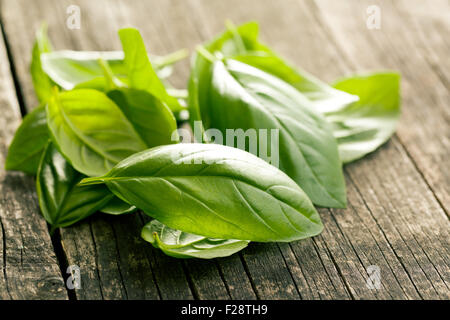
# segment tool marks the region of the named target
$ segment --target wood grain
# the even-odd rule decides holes
[[[13,299],[67,299],[68,297],[45,221],[39,214],[37,201],[34,190],[34,180],[20,173],[5,172],[4,165],[8,146],[21,120],[20,110],[14,87],[4,43],[2,38],[0,44],[0,106],[1,110],[0,125],[0,255],[0,300]]]
[[[139,238],[140,229],[148,218],[140,215],[131,215],[117,218],[98,215],[74,227],[61,230],[61,240],[68,263],[80,265],[84,288],[76,292],[77,299],[350,299],[450,299],[450,292],[448,203],[449,199],[449,141],[448,40],[445,36],[449,31],[448,2],[435,1],[432,6],[415,1],[355,1],[337,2],[329,0],[310,1],[286,0],[279,2],[268,0],[225,1],[215,0],[134,0],[133,5],[123,0],[77,1],[40,0],[31,2],[3,0],[1,18],[10,46],[21,95],[28,111],[36,105],[28,70],[33,35],[42,20],[49,23],[50,36],[57,49],[109,50],[121,48],[116,32],[120,27],[132,25],[140,29],[149,50],[155,54],[164,54],[182,48],[191,49],[222,31],[226,18],[238,24],[249,20],[260,20],[262,39],[294,64],[329,82],[344,75],[369,69],[397,69],[403,76],[403,114],[398,132],[390,142],[364,159],[345,167],[349,205],[345,210],[319,209],[326,229],[319,237],[289,244],[252,244],[239,255],[213,261],[177,260],[163,255]],[[66,9],[69,4],[80,5],[83,25],[80,30],[70,30],[65,25]],[[382,9],[382,27],[379,31],[366,28],[366,8],[374,3]],[[176,66],[172,83],[181,88],[185,86],[189,73],[189,62],[185,61]],[[367,288],[368,266],[379,266],[381,273],[381,289],[375,290]]]

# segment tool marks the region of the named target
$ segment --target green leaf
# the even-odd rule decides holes
[[[123,62],[124,54],[120,51],[102,52],[80,51],[57,51],[41,55],[42,68],[51,79],[62,88],[66,90],[71,90],[79,84],[97,79],[103,79],[103,71],[97,60],[102,59],[108,62],[115,75],[119,76],[126,77],[126,69]]]
[[[206,49],[212,53],[219,52],[224,58],[232,58],[255,67],[273,75],[285,81],[297,89],[309,99],[315,103],[317,108],[322,112],[327,112],[335,110],[354,102],[358,100],[358,97],[335,89],[311,75],[305,71],[292,66],[267,46],[259,41],[259,28],[257,23],[253,22],[249,22],[237,27],[228,24],[228,30],[221,35],[206,46]],[[196,56],[196,62],[197,68],[206,69],[207,65],[201,56]]]
[[[136,131],[141,137],[148,147],[177,143],[178,142],[177,125],[176,120],[171,110],[152,95],[145,91],[133,89],[122,88],[108,92],[108,96],[117,104],[134,127]]]
[[[171,228],[211,238],[248,240],[265,242],[274,241],[292,241],[314,236],[320,233],[323,227],[317,212],[309,199],[299,186],[286,175],[263,160],[241,150],[224,146],[211,144],[179,144],[157,147],[134,155],[121,162],[103,177],[82,180],[82,185],[105,183],[116,196],[139,208],[152,217]]]
[[[316,109],[323,113],[330,112],[341,109],[358,100],[358,97],[335,89],[327,84],[319,80],[305,71],[292,67],[273,53],[269,52],[257,52],[233,57],[237,60],[262,70],[275,76],[290,84],[315,104]]]
[[[210,67],[210,75],[200,80],[200,93],[204,98],[200,101],[201,117],[206,128],[214,128],[220,130],[225,138],[229,129],[256,130],[254,143],[258,150],[258,155],[265,155],[276,156],[277,150],[277,141],[264,144],[259,130],[279,130],[279,168],[297,182],[316,205],[327,207],[346,207],[346,194],[341,162],[339,158],[337,142],[333,136],[331,127],[322,115],[314,109],[314,105],[303,95],[287,83],[271,75],[253,67],[231,59],[224,61],[217,61]],[[234,141],[226,141],[227,145],[235,146]],[[247,144],[246,150],[250,151]]]
[[[395,131],[400,114],[400,76],[398,73],[386,72],[355,76],[341,80],[334,85],[335,88],[359,97],[359,101],[335,111],[326,114],[327,119],[334,124],[334,135],[338,139],[340,155],[343,162],[346,163],[356,160],[375,150],[389,139]]]
[[[168,94],[164,85],[158,77],[148,57],[144,42],[138,30],[131,28],[128,28],[119,30],[119,37],[120,37],[125,55],[125,64],[127,68],[127,72],[129,79],[129,84],[131,88],[147,91],[164,103],[168,105],[171,110],[175,112],[183,109],[177,99]]]
[[[36,39],[32,51],[32,56],[30,70],[32,78],[33,85],[37,96],[39,101],[43,103],[47,102],[50,97],[52,93],[52,88],[54,85],[49,77],[45,73],[42,68],[41,61],[41,55],[44,53],[51,52],[52,48],[51,44],[47,36],[47,24],[42,24],[42,25],[36,34]]]
[[[212,53],[221,52],[226,57],[231,57],[243,54],[249,51],[264,51],[268,50],[267,47],[262,44],[258,41],[259,33],[259,27],[257,22],[250,22],[240,25],[242,26],[235,27],[228,23],[227,28],[229,29],[214,39],[204,47]]]
[[[219,52],[222,57],[227,58],[232,58],[255,52],[265,52],[270,50],[258,41],[259,27],[257,22],[249,22],[237,27],[232,26],[229,22],[229,29],[205,45],[204,48],[212,55]],[[203,90],[204,85],[198,79],[205,79],[209,76],[210,62],[201,54],[196,53],[193,57],[193,61],[189,83],[189,98],[188,105],[191,118],[191,124],[193,128],[194,121],[201,121],[200,104],[205,104],[206,97]]]
[[[47,105],[47,114],[48,124],[52,137],[65,157],[69,160],[76,170],[88,176],[96,176],[105,174],[117,163],[123,159],[139,151],[145,150],[147,146],[117,105],[101,92],[88,89],[81,89],[54,94]]]
[[[241,240],[225,240],[209,238],[184,232],[179,230],[172,229],[155,220],[154,220],[144,226],[141,235],[143,239],[151,243],[154,247],[162,250],[166,255],[178,258],[193,258],[210,259],[229,256],[247,247],[249,241]]]
[[[37,172],[42,154],[48,142],[49,138],[45,108],[44,106],[40,106],[25,116],[21,125],[17,130],[9,148],[5,166],[6,170],[15,170],[24,172],[31,175],[35,175]]]
[[[104,207],[100,209],[101,212],[112,215],[120,215],[134,212],[138,209],[137,208],[114,196]]]
[[[201,84],[199,79],[205,79],[210,75],[209,70],[211,61],[208,61],[202,54],[194,53],[192,61],[191,76],[190,76],[188,89],[189,89],[188,105],[191,125],[194,129],[194,121],[201,121],[200,104],[200,100],[204,104],[203,88],[200,87]],[[234,40],[236,40],[235,33],[228,31],[217,37],[209,43],[204,46],[206,50],[212,53],[219,51],[224,57],[232,57],[239,54],[243,54],[241,44],[243,41],[245,46],[246,39],[249,45],[255,43],[258,35],[258,27],[257,23],[250,22],[243,25],[238,28],[238,32],[243,36],[238,39],[238,46]]]
[[[104,77],[97,77],[99,78],[94,78],[85,82],[78,83],[74,88],[75,89],[93,89],[99,91],[106,92],[109,90],[108,85],[107,79]],[[128,78],[124,77],[116,77],[116,79],[117,79],[125,85],[127,85]]]
[[[51,142],[46,149],[42,157],[36,180],[37,190],[40,207],[43,215],[47,221],[53,228],[69,226],[87,217],[100,209],[114,197],[106,187],[101,185],[81,187],[77,185],[84,176],[74,170],[61,154],[57,150]]]

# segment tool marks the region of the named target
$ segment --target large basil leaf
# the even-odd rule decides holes
[[[47,112],[48,124],[52,137],[61,151],[77,171],[89,176],[96,176],[105,174],[117,163],[123,159],[139,151],[145,150],[147,146],[117,105],[103,93],[95,90],[85,89],[81,89],[54,94],[47,105]]]
[[[100,209],[101,212],[112,215],[120,215],[124,214],[131,213],[137,210],[137,208],[114,196],[105,206]]]
[[[212,41],[204,46],[211,53],[219,52],[225,57],[234,57],[235,55],[244,54],[253,44],[257,43],[258,29],[258,25],[255,23],[248,23],[239,27],[237,33],[240,36],[236,37],[236,32],[228,31],[217,37]],[[189,81],[189,88],[188,105],[191,125],[194,129],[194,121],[201,121],[200,104],[204,105],[206,97],[203,93],[203,89],[205,81],[200,82],[199,80],[208,78],[210,74],[209,70],[211,61],[209,61],[202,55],[195,52],[192,61],[191,75]],[[201,136],[196,138],[197,140],[201,139]]]
[[[350,162],[360,158],[375,150],[389,139],[396,129],[397,123],[400,116],[400,76],[396,73],[377,73],[365,75],[355,76],[341,80],[335,84],[335,88],[351,94],[359,96],[359,101],[335,111],[326,114],[327,121],[331,121],[334,127],[334,134],[338,141],[341,158],[344,163]]]
[[[90,51],[74,51],[65,50],[41,54],[42,68],[51,79],[62,88],[66,90],[70,90],[76,87],[93,88],[105,90],[105,82],[102,69],[98,61],[101,59],[107,62],[115,76],[126,82],[127,72],[127,68],[124,63],[124,53],[121,51],[98,52]],[[185,51],[179,51],[164,57],[153,56],[150,58],[155,66],[157,75],[161,78],[166,78],[171,75],[172,69],[170,65],[185,57]]]
[[[117,104],[136,130],[148,147],[170,144],[178,142],[177,127],[176,119],[170,109],[157,98],[145,91],[133,89],[122,88],[108,92],[108,96]],[[172,134],[175,137],[172,139]]]
[[[52,46],[47,36],[47,25],[43,24],[37,32],[36,35],[36,39],[32,51],[32,58],[30,68],[31,75],[34,88],[39,101],[43,103],[47,102],[50,97],[52,93],[52,88],[54,85],[49,77],[45,73],[42,68],[41,61],[41,54],[53,51],[52,50]]]
[[[204,104],[200,99],[201,117],[206,128],[214,128],[220,130],[225,137],[228,129],[279,130],[279,168],[297,182],[316,205],[328,207],[346,207],[346,194],[341,162],[339,158],[337,143],[333,136],[331,127],[321,114],[315,110],[311,102],[294,88],[285,82],[271,75],[253,67],[231,59],[223,61],[216,61],[211,67],[211,75],[205,79],[200,79],[200,84],[204,87],[201,93],[205,98]],[[257,134],[260,156],[262,148],[267,148],[269,154],[273,157],[277,150],[269,142],[266,146],[261,143],[261,137]]]
[[[119,30],[119,36],[122,43],[123,49],[125,56],[125,63],[129,80],[129,84],[131,88],[147,91],[162,102],[167,104],[172,111],[179,111],[183,109],[177,99],[168,94],[164,85],[158,77],[150,61],[142,38],[138,30],[133,28],[127,28]]]
[[[15,170],[24,172],[31,175],[35,175],[37,172],[42,154],[48,142],[49,138],[45,108],[44,106],[40,106],[25,116],[20,126],[17,130],[9,148],[5,166],[6,170]]]
[[[151,243],[155,248],[159,248],[167,255],[177,258],[193,258],[210,259],[229,256],[247,247],[249,241],[241,240],[225,240],[209,238],[184,232],[179,230],[175,230],[167,227],[155,219],[144,226],[141,235],[143,239]]]
[[[86,179],[81,182],[86,185],[91,184],[105,183],[116,196],[139,208],[152,217],[171,228],[207,237],[223,239],[235,239],[266,242],[271,241],[294,241],[319,234],[323,228],[318,214],[308,197],[297,184],[281,171],[249,153],[234,148],[211,144],[178,144],[158,147],[133,155],[121,162],[106,175],[102,177]]]
[[[66,227],[75,223],[87,217],[100,209],[114,197],[112,193],[103,185],[81,187],[77,185],[84,176],[74,170],[61,154],[57,150],[51,142],[46,149],[42,157],[36,180],[37,190],[40,207],[43,215],[49,224],[51,224],[53,229],[59,227]]]

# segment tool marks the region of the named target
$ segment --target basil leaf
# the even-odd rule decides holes
[[[227,59],[223,62],[218,60],[211,66],[210,76],[205,79],[200,79],[200,84],[206,82],[201,93],[206,99],[203,105],[200,99],[201,115],[205,127],[219,129],[225,137],[228,129],[279,130],[279,167],[301,186],[314,204],[327,207],[346,207],[346,194],[341,162],[339,158],[337,143],[333,136],[331,127],[320,113],[314,110],[314,105],[293,87],[277,78],[253,67],[231,59]],[[261,137],[256,133],[257,145],[261,154],[261,148],[266,148],[272,156],[278,150],[270,144],[261,146]]]
[[[127,77],[127,69],[124,63],[124,53],[121,51],[107,51],[103,52],[89,51],[76,51],[65,50],[41,54],[42,67],[46,74],[57,84],[62,88],[66,90],[71,90],[75,88],[92,88],[104,90],[105,86],[102,69],[98,62],[99,59],[107,61],[115,76],[124,81]],[[166,78],[170,76],[173,69],[171,65],[184,57],[184,51],[179,51],[164,57],[159,57],[155,56],[151,57],[155,65],[156,72],[160,78]]]
[[[129,120],[148,147],[151,147],[168,144],[172,144],[178,142],[177,125],[175,117],[169,108],[159,100],[152,95],[145,91],[133,89],[122,88],[110,91],[108,95],[120,108],[125,115]],[[172,134],[174,134],[174,138],[172,141]]]
[[[152,217],[171,228],[211,238],[247,240],[264,242],[275,241],[292,241],[314,236],[320,233],[323,227],[317,212],[309,199],[299,186],[286,175],[263,160],[241,150],[224,146],[211,144],[179,144],[157,147],[134,155],[121,162],[103,177],[84,179],[82,185],[105,183],[116,196],[139,208]]]
[[[259,41],[259,28],[258,24],[254,22],[250,22],[238,27],[229,26],[227,31],[207,45],[206,49],[212,53],[219,51],[225,57],[232,58],[255,67],[276,76],[290,84],[315,103],[317,108],[322,112],[329,112],[340,108],[358,100],[358,97],[335,89],[319,80],[305,71],[293,67],[280,57],[271,49]],[[202,57],[197,55],[196,59],[202,61]],[[203,68],[205,65],[205,61],[203,61]]]
[[[162,250],[166,255],[177,258],[193,258],[210,259],[229,256],[247,247],[249,241],[241,240],[225,240],[208,238],[172,229],[164,225],[156,220],[154,220],[144,226],[141,235],[143,239],[151,243],[154,247]]]
[[[53,229],[59,227],[67,227],[83,219],[96,212],[112,199],[113,195],[106,187],[102,185],[82,187],[77,185],[84,176],[74,170],[61,154],[57,150],[51,142],[43,154],[39,169],[37,174],[36,183],[39,202],[42,213],[48,223],[52,225]]]
[[[98,91],[107,92],[109,89],[108,85],[108,80],[104,77],[97,77],[99,78],[94,78],[85,82],[82,82],[75,85],[74,89],[93,89]],[[125,77],[114,77],[123,83],[124,85],[128,85],[127,84],[128,79]]]
[[[133,206],[114,196],[104,207],[100,209],[101,212],[112,215],[120,215],[124,214],[131,213],[137,210],[138,209],[134,206]]]
[[[341,80],[334,85],[335,88],[351,94],[359,96],[359,101],[335,111],[326,114],[327,120],[334,124],[334,135],[338,139],[340,155],[343,162],[346,163],[356,160],[375,150],[389,139],[396,129],[397,123],[400,116],[400,74],[387,72],[355,76]]]
[[[47,114],[48,124],[52,137],[65,157],[69,160],[76,170],[88,176],[98,176],[106,173],[117,163],[123,159],[139,151],[145,150],[147,146],[117,105],[101,92],[88,89],[81,89],[54,94],[47,105]]]
[[[138,30],[131,28],[127,28],[119,30],[119,35],[125,55],[125,59],[124,61],[127,68],[127,72],[129,79],[129,84],[131,88],[147,91],[164,103],[168,105],[171,110],[175,112],[183,109],[177,99],[169,95],[166,90],[164,85],[158,77],[148,57],[144,42]]]
[[[120,51],[102,52],[80,51],[70,51],[59,51],[43,54],[41,55],[42,67],[46,74],[57,84],[62,88],[66,90],[71,90],[78,84],[92,80],[103,78],[103,71],[97,60],[102,59],[108,62],[114,73],[119,76],[126,76],[126,69],[123,62],[124,54]]]
[[[38,169],[42,154],[48,142],[49,138],[45,108],[44,106],[40,106],[25,116],[20,126],[17,130],[9,148],[5,166],[6,170],[15,170],[24,172],[31,175],[35,175]]]
[[[214,53],[218,51],[225,57],[232,57],[246,52],[247,48],[257,43],[258,29],[257,23],[250,22],[252,23],[247,23],[236,29],[240,37],[236,37],[235,33],[228,31],[219,36],[209,43],[204,46],[209,52]],[[200,83],[199,79],[205,79],[209,77],[210,62],[201,55],[195,53],[192,60],[193,61],[188,89],[189,90],[188,105],[190,116],[190,122],[193,129],[194,127],[194,121],[201,121],[200,103],[204,106],[206,97],[203,93],[204,81]],[[196,137],[198,141],[200,137]]]
[[[342,91],[337,90],[309,74],[305,71],[294,68],[289,65],[273,53],[267,52],[257,52],[233,57],[237,60],[255,67],[273,75],[288,83],[301,92],[305,96],[315,104],[316,109],[323,113],[335,111],[347,106],[352,103],[358,101],[358,96],[352,95]]]
[[[54,85],[49,77],[45,73],[42,68],[41,61],[41,54],[52,51],[52,47],[50,42],[47,36],[47,25],[43,24],[40,28],[36,34],[36,39],[32,51],[32,56],[30,68],[31,75],[34,88],[39,101],[42,103],[47,102],[50,97],[52,93],[52,88]]]
[[[265,51],[269,49],[258,41],[259,33],[259,27],[257,22],[249,22],[241,25],[242,26],[235,27],[228,23],[228,29],[205,46],[206,49],[212,53],[219,51],[226,57],[232,57],[243,54],[250,51]]]

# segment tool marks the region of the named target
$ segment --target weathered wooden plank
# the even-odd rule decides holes
[[[216,259],[219,266],[219,270],[226,285],[228,293],[229,293],[232,299],[245,300],[253,300],[257,299],[256,291],[252,285],[251,281],[249,277],[241,260],[241,254],[236,254],[232,256],[226,258]]]
[[[208,299],[223,300],[230,299],[231,297],[221,277],[220,273],[214,260],[200,260],[196,259],[196,260],[185,261],[186,269],[192,282],[195,295],[195,298],[200,299]]]
[[[247,269],[248,269],[258,297],[262,299],[300,299],[299,291],[281,252],[279,247],[276,243],[270,244],[265,244],[253,243],[249,248],[242,253]]]
[[[0,125],[0,254],[0,300],[9,299],[68,299],[67,294],[45,221],[38,213],[33,179],[20,173],[5,172],[4,165],[8,147],[16,129],[21,121],[21,114],[14,87],[4,43],[2,38],[0,42],[0,106],[1,110]]]
[[[423,176],[443,208],[449,214],[450,196],[450,174],[448,168],[450,164],[450,109],[449,74],[448,50],[449,46],[448,35],[450,31],[449,1],[418,2],[404,1],[367,1],[351,1],[341,5],[331,1],[318,1],[324,22],[341,49],[349,58],[356,69],[371,69],[388,68],[400,70],[403,77],[403,119],[398,129],[398,136],[402,144]],[[380,10],[381,24],[379,29],[367,29],[366,24],[366,9],[371,5],[376,5]]]

